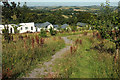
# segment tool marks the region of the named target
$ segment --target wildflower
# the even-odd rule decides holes
[[[8,67],[6,74],[8,75],[6,75],[9,79],[11,77],[12,73],[12,72]]]
[[[32,48],[34,48],[34,38],[32,38]]]
[[[44,39],[42,37],[40,40],[40,45],[42,46],[44,43]]]
[[[27,48],[25,39],[24,42],[24,48]]]
[[[35,36],[36,40],[36,42],[39,46],[39,38],[36,34],[36,38]]]
[[[23,36],[19,36],[19,40],[23,40]]]
[[[75,42],[76,45],[79,41],[79,40],[78,38]]]
[[[73,51],[73,47],[71,45],[70,49],[71,55]]]
[[[82,44],[82,40],[80,40],[80,44]]]

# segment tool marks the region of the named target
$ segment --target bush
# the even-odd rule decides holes
[[[73,31],[77,31],[77,26],[71,26],[71,30]]]
[[[58,39],[54,41],[53,38],[46,38],[46,41],[43,42],[43,38],[41,39],[40,44],[42,44],[42,48],[40,45],[39,47],[35,38],[39,38],[38,37],[26,38],[24,40],[20,40],[16,38],[16,42],[12,42],[8,44],[9,43],[4,42],[3,45],[3,58],[2,56],[3,60],[2,65],[3,66],[2,70],[3,70],[2,74],[3,80],[7,80],[5,79],[10,77],[13,78],[15,78],[20,77],[31,70],[36,64],[41,63],[45,61],[50,59],[52,55],[54,55],[56,52],[57,51],[64,47],[64,45],[65,45],[63,40],[58,38],[57,36],[56,39]]]
[[[57,34],[58,33],[54,30],[53,30],[52,26],[50,29],[50,34],[53,36]]]
[[[97,50],[104,52],[105,51],[112,54],[115,52],[115,44],[109,41],[101,41],[103,42],[99,42],[93,45],[95,49],[99,49]]]
[[[41,31],[39,35],[41,37],[47,37],[47,32],[43,29],[41,29]]]
[[[4,40],[5,40],[9,43],[11,39],[11,34],[9,32],[8,28],[6,28],[2,30],[4,38]]]

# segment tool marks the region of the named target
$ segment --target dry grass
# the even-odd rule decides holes
[[[22,75],[30,70],[34,67],[35,67],[36,64],[41,63],[44,61],[45,61],[51,58],[51,56],[55,54],[56,52],[57,51],[64,47],[65,45],[64,41],[58,37],[53,38],[53,37],[46,38],[42,38],[43,41],[44,39],[44,42],[41,42],[41,39],[40,37],[34,37],[38,34],[22,34],[23,38],[24,39],[19,39],[19,35],[14,35],[14,40],[9,43],[6,43],[3,39],[3,66],[2,64],[3,68],[3,78],[7,78],[14,77],[22,76]]]

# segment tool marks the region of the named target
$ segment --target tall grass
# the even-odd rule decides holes
[[[19,40],[19,36],[14,35],[14,40],[12,42],[8,43],[6,43],[3,39],[3,64],[2,62],[3,70],[3,76],[4,80],[6,78],[16,78],[21,76],[21,75],[26,73],[39,63],[40,63],[51,58],[51,56],[55,54],[56,52],[57,51],[65,46],[65,44],[63,40],[58,37],[57,36],[55,41],[53,37],[49,38],[40,38],[37,36],[33,36],[29,35],[26,37],[25,37],[22,35],[24,38],[20,39]],[[43,41],[44,39],[44,43]]]
[[[69,32],[64,32],[64,31],[61,33],[59,33],[55,36],[65,36],[76,35],[84,33],[87,34],[88,33],[92,33],[94,31],[90,30],[82,30],[84,31],[79,31],[71,32],[73,31]]]
[[[81,36],[83,37],[77,36],[73,36],[68,38],[71,39],[75,42],[74,46],[78,46],[76,52],[72,53],[72,56],[71,53],[71,48],[70,51],[66,52],[66,54],[65,54],[63,59],[58,59],[55,63],[54,69],[53,71],[57,72],[56,76],[54,77],[65,78],[118,78],[117,74],[115,70],[116,67],[114,66],[113,55],[110,54],[105,51],[106,52],[101,52],[98,50],[92,48],[92,46],[98,42],[99,42],[101,41],[91,36]],[[76,44],[76,41],[78,42],[78,40],[82,40],[82,44]],[[92,38],[92,42],[91,39],[91,37]]]

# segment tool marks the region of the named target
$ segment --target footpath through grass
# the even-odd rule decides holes
[[[28,36],[19,37],[19,35],[14,35],[14,40],[9,43],[7,43],[7,42],[3,40],[3,48],[2,46],[3,52],[2,51],[3,57],[2,56],[3,62],[2,64],[3,68],[2,67],[3,71],[3,76],[4,80],[6,78],[15,78],[23,76],[24,74],[29,72],[30,71],[34,68],[35,68],[37,64],[42,63],[45,61],[46,61],[50,60],[52,55],[53,55],[58,51],[64,47],[65,47],[64,39],[63,41],[61,38],[62,37],[57,37],[41,38],[37,36],[38,35],[32,36],[28,35]]]
[[[96,39],[91,36],[72,36],[70,37],[68,38],[74,41],[79,40],[82,40],[82,44],[78,43],[80,42],[78,41],[77,44],[73,45],[72,48],[72,52],[71,54],[71,50],[67,52],[65,53],[67,54],[63,55],[63,58],[62,59],[58,59],[55,63],[55,66],[53,66],[53,71],[57,72],[56,76],[54,77],[65,78],[116,78],[117,76],[117,75],[114,70],[113,63],[113,55],[112,55],[108,53],[103,51],[103,52],[98,51],[100,50],[93,49],[93,46],[101,41]]]

